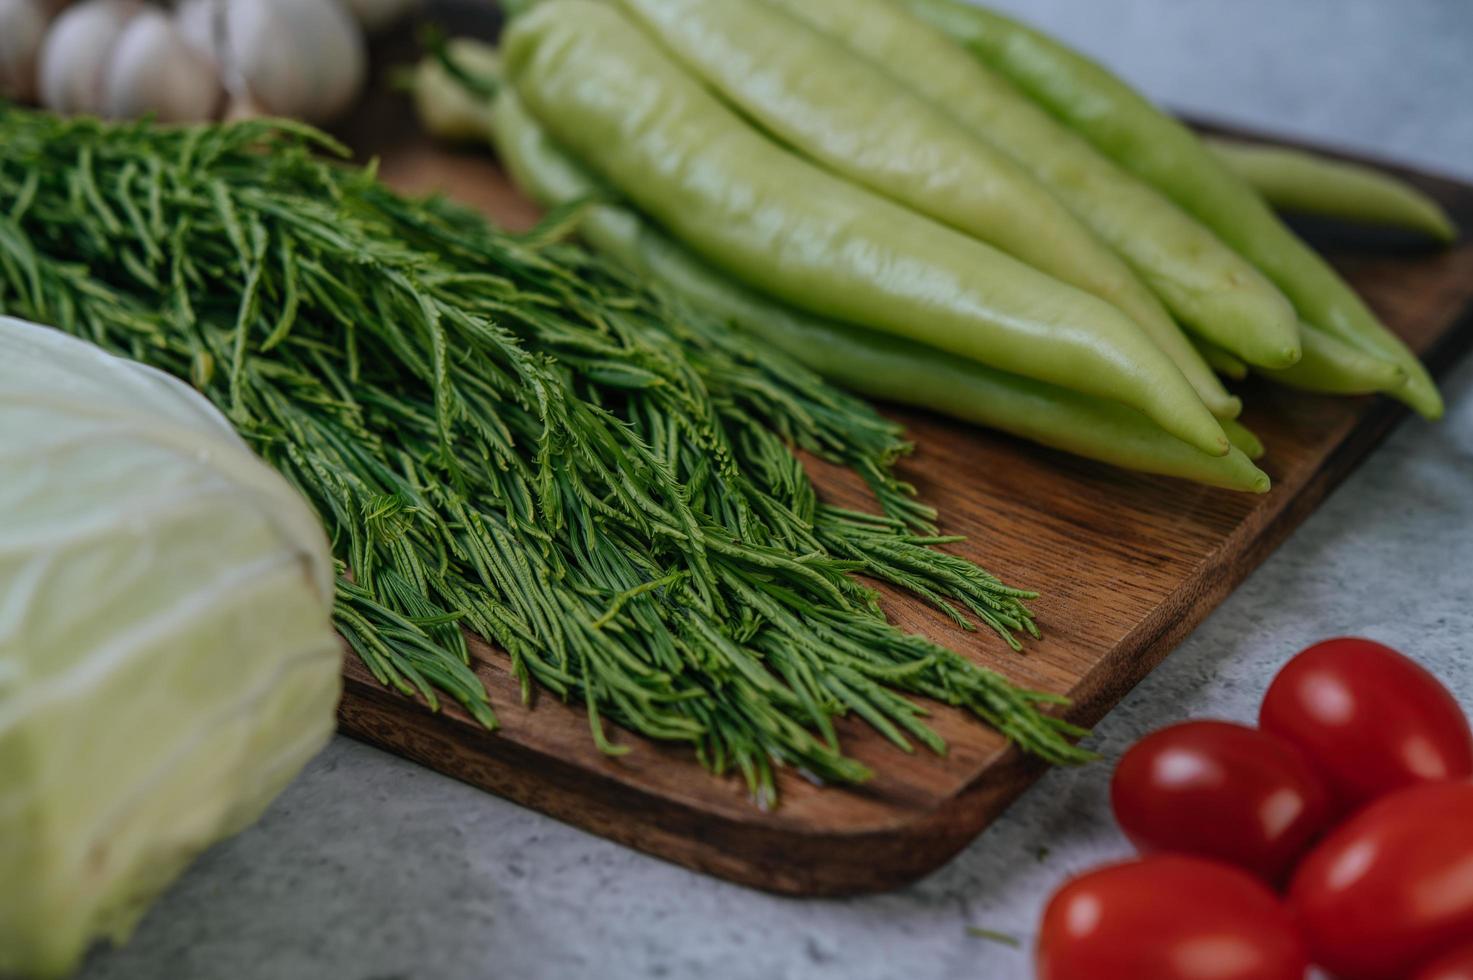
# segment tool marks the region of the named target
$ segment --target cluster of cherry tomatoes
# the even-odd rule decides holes
[[[1473,980],[1473,735],[1459,704],[1435,677],[1396,651],[1368,640],[1337,638],[1305,649],[1278,674],[1265,695],[1257,728],[1222,722],[1192,721],[1155,732],[1131,747],[1115,770],[1111,793],[1116,820],[1144,857],[1084,874],[1060,888],[1046,908],[1038,942],[1039,980],[1303,980],[1312,962],[1341,980]]]

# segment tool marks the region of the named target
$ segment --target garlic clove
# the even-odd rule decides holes
[[[328,121],[348,107],[362,88],[366,73],[366,51],[362,31],[337,0],[257,0],[229,4],[226,10],[225,46],[230,58],[226,73],[239,76],[252,98],[270,113],[317,122]]]
[[[45,32],[47,14],[39,0],[0,0],[0,97],[29,102],[35,97],[37,78],[37,58]]]
[[[236,99],[250,101],[265,109],[267,114],[292,115],[293,109],[308,98],[306,72],[297,49],[298,39],[287,34],[288,24],[273,0],[258,0],[253,3],[225,3],[220,49],[226,77],[234,82],[229,86]]]
[[[41,105],[56,112],[97,114],[101,112],[104,78],[112,49],[119,34],[129,21],[146,8],[140,0],[87,0],[63,11],[53,23],[43,43],[39,57],[38,86]]]
[[[224,7],[228,0],[181,0],[175,7],[175,25],[181,37],[198,53],[217,66],[222,65],[225,59],[222,44]]]
[[[111,118],[133,118],[150,114],[161,122],[172,123],[203,121],[214,117],[221,101],[221,90],[215,66],[187,42],[164,11],[151,8],[133,18],[118,36],[105,72],[101,114]]]

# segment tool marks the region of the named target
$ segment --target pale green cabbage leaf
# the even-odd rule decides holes
[[[125,938],[149,903],[204,847],[250,824],[328,738],[340,687],[341,648],[330,624],[334,570],[322,527],[300,494],[250,452],[215,408],[179,381],[49,329],[0,317],[0,975],[53,976],[71,971],[94,937]]]

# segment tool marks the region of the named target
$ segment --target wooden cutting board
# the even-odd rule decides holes
[[[1247,383],[1245,421],[1267,444],[1272,493],[1251,497],[1112,469],[923,413],[886,408],[910,430],[918,449],[901,471],[942,514],[942,531],[968,536],[955,550],[1014,583],[1043,592],[1035,607],[1044,637],[1015,654],[990,634],[962,632],[915,600],[889,594],[886,606],[895,622],[946,644],[1022,685],[1071,697],[1070,719],[1086,725],[1096,722],[1177,645],[1406,414],[1388,399],[1325,399]],[[951,745],[947,756],[901,753],[858,722],[841,725],[847,749],[878,773],[862,788],[820,788],[791,775],[781,779],[782,805],[768,813],[757,809],[736,779],[713,779],[682,749],[616,733],[633,751],[617,759],[602,756],[590,742],[585,711],[545,696],[525,709],[499,652],[475,644],[476,668],[490,690],[503,727],[487,733],[454,707],[439,715],[380,687],[356,659],[348,657],[340,719],[343,732],[598,834],[679,864],[766,890],[803,895],[869,892],[898,887],[938,867],[978,835],[1041,772],[991,730],[959,711],[936,705],[933,724]],[[1473,339],[1473,243],[1438,251],[1394,233],[1354,232],[1304,226],[1382,316],[1440,371]],[[512,189],[488,152],[444,150],[420,137],[403,98],[386,94],[375,99],[344,129],[351,146],[380,158],[383,178],[407,192],[442,191],[513,227],[528,226],[537,212]],[[1444,203],[1464,228],[1473,231],[1473,186],[1404,173]],[[823,496],[845,505],[870,506],[858,482],[825,467],[814,474]],[[493,34],[496,15],[479,6],[463,8],[454,28]]]

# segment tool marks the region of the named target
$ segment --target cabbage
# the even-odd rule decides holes
[[[0,974],[52,976],[72,970],[94,936],[124,939],[151,900],[206,846],[248,825],[330,736],[340,685],[340,646],[330,624],[334,571],[323,530],[309,506],[281,477],[257,459],[206,400],[172,378],[46,328],[0,317]]]

